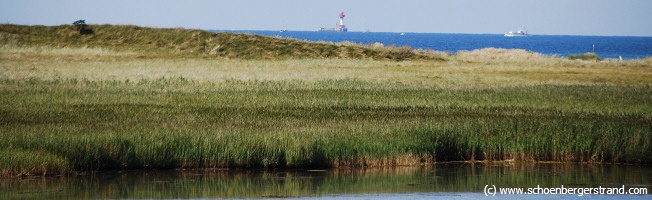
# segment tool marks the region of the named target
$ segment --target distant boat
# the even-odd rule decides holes
[[[525,26],[522,27],[522,28],[516,31],[510,31],[504,34],[505,37],[514,37],[529,36],[528,32],[525,28]]]
[[[286,29],[285,24],[284,22],[283,25],[282,30],[281,28],[279,32],[288,32],[288,29]]]

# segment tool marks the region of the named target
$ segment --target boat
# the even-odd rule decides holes
[[[288,30],[285,26],[285,23],[283,23],[283,25],[282,29],[279,30],[279,32],[283,33],[284,32],[288,32]]]
[[[514,31],[510,31],[504,34],[505,37],[514,37],[529,36],[528,32],[525,28],[525,26],[524,25],[521,29]]]

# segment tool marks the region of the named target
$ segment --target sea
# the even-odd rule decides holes
[[[370,32],[330,32],[308,31],[289,31],[285,32],[275,31],[268,31],[242,30],[234,31],[212,30],[216,32],[227,32],[246,33],[277,37],[291,38],[309,41],[338,42],[351,42],[365,44],[381,43],[386,46],[406,46],[416,49],[432,50],[453,53],[478,49],[487,48],[522,49],[550,56],[566,57],[573,54],[580,54],[592,52],[602,58],[631,60],[652,57],[652,37],[618,36],[583,36],[561,35],[532,35],[525,37],[506,37],[501,34],[460,34],[438,33],[418,33]]]

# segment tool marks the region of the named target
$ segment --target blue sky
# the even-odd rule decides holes
[[[652,36],[652,0],[454,0],[443,1],[429,0],[393,0],[379,1],[369,0],[345,1],[341,0],[321,1],[291,0],[249,0],[229,1],[189,0],[183,1],[151,0],[0,0],[0,23],[36,25],[52,25],[69,24],[78,19],[85,19],[88,24],[129,24],[153,27],[175,27],[230,30],[277,30],[284,27],[291,30],[315,30],[321,27],[333,27],[338,20],[338,13],[343,10],[346,14],[345,22],[350,31],[399,32],[468,33],[487,33],[500,34],[525,25],[531,34],[564,35],[605,35]]]

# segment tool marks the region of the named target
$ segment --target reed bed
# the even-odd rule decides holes
[[[75,171],[120,169],[222,167],[361,167],[415,165],[439,161],[498,160],[627,163],[649,163],[652,150],[652,109],[646,102],[652,101],[652,92],[648,87],[578,86],[540,86],[528,87],[450,90],[438,89],[401,89],[402,85],[370,87],[368,82],[351,80],[325,80],[320,82],[232,81],[219,84],[190,81],[183,79],[161,79],[134,83],[127,82],[62,80],[3,80],[0,123],[0,146],[7,156],[0,157],[4,163],[15,163],[2,169],[5,175],[64,173]],[[27,170],[14,160],[18,155],[33,155],[22,160],[39,163],[44,167]]]

